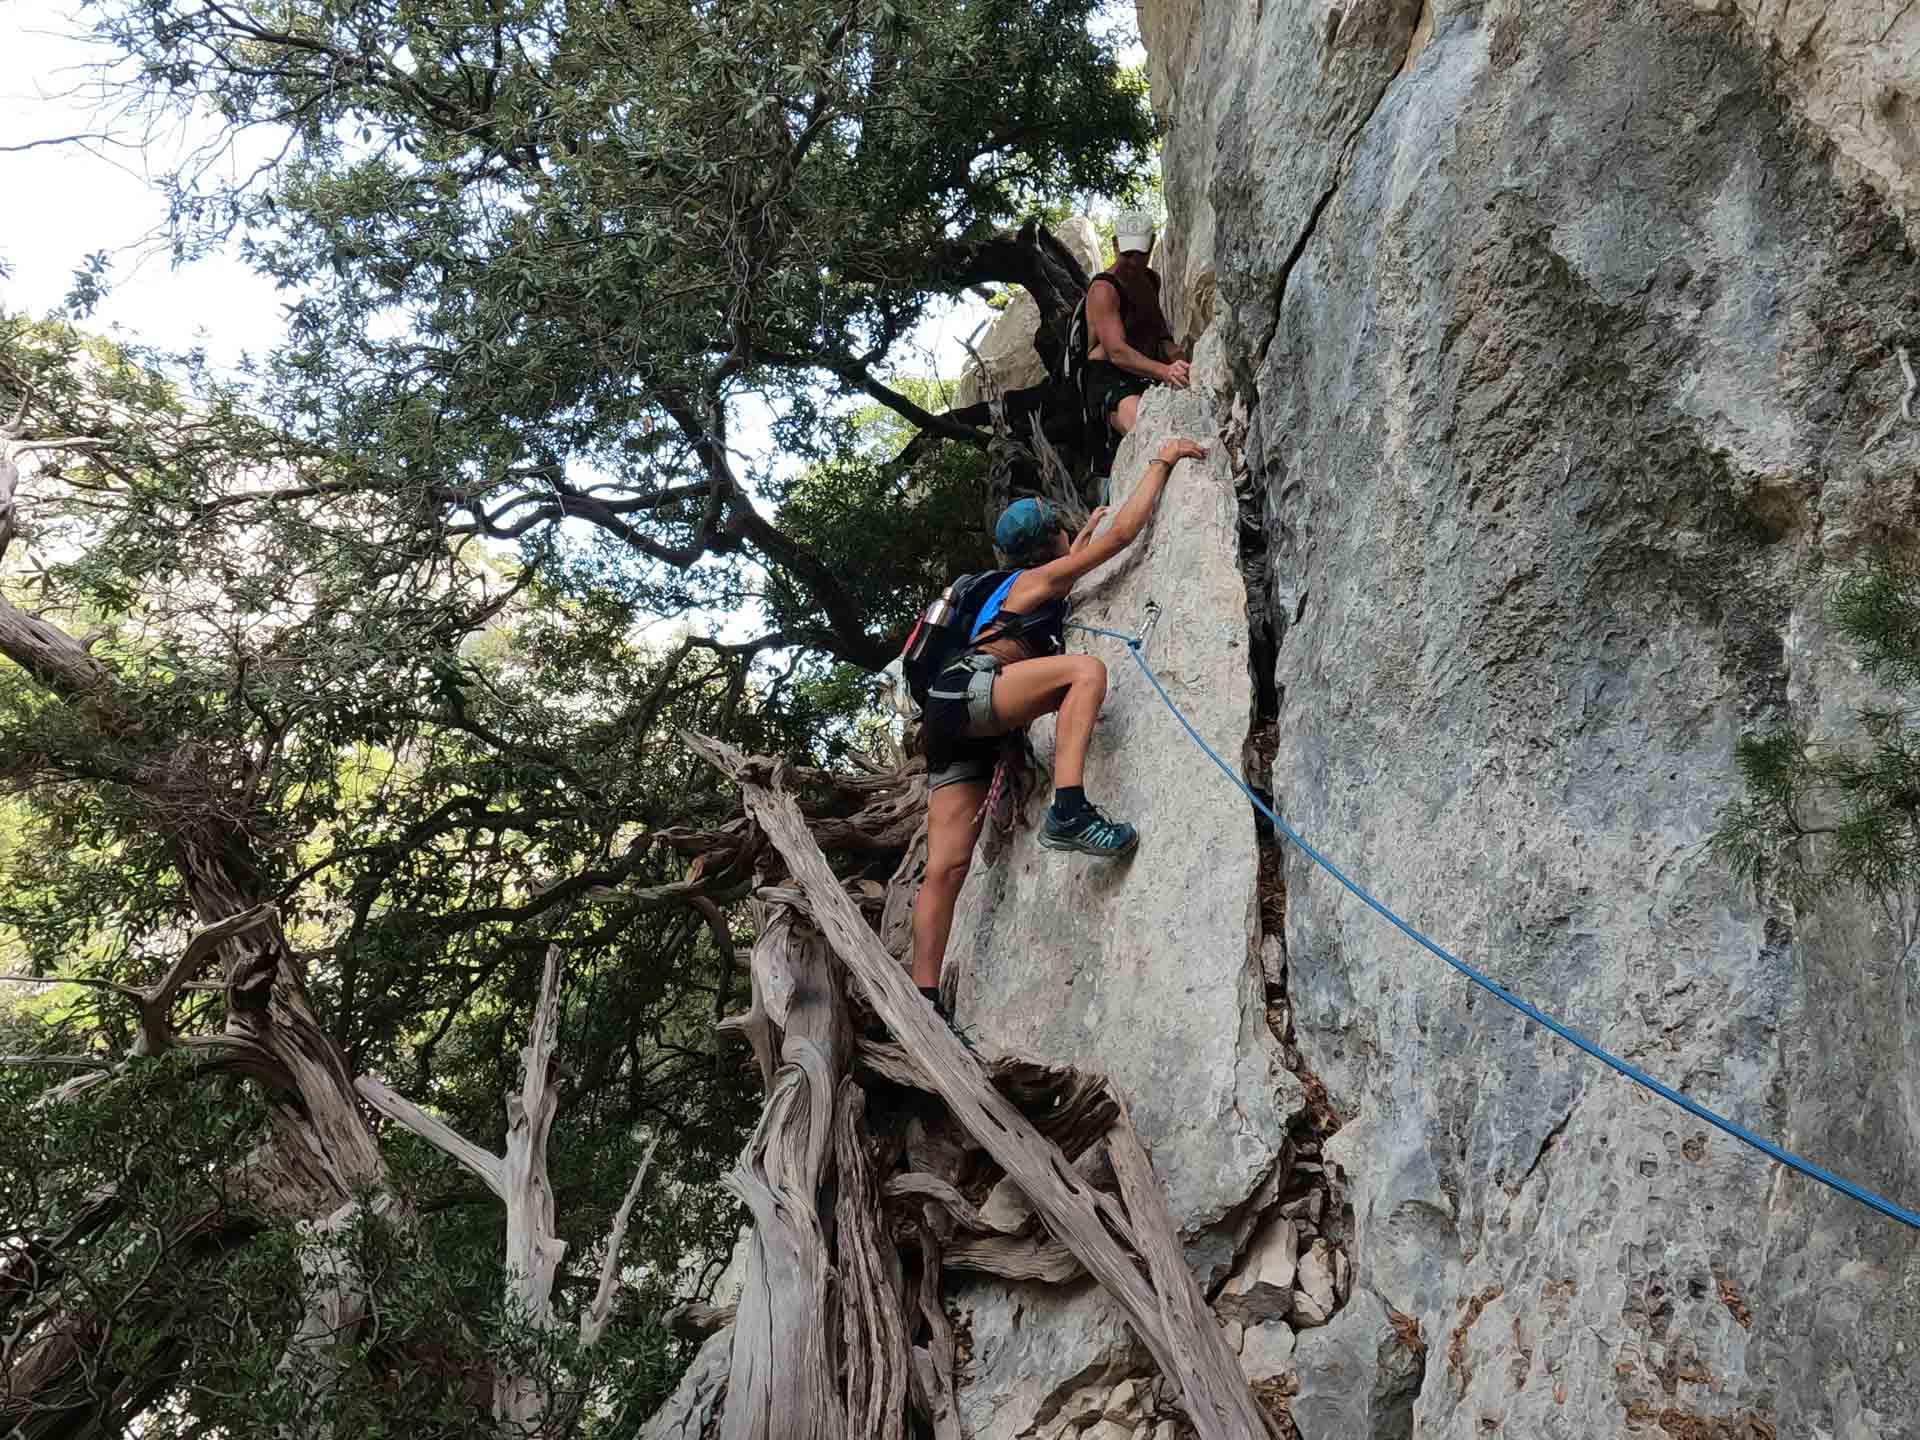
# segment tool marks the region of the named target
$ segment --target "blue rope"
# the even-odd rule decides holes
[[[1807,1177],[1814,1179],[1894,1220],[1920,1231],[1920,1215],[1799,1157],[1709,1109],[1617,1057],[1493,981],[1408,924],[1326,858],[1255,793],[1196,731],[1141,655],[1140,641],[1132,635],[1073,622],[1072,628],[1122,641],[1137,665],[1189,737],[1280,832],[1352,894],[1399,931],[1489,993],[1599,1061],[1689,1113]]]

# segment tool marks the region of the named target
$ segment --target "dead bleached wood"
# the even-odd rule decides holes
[[[633,1209],[642,1190],[659,1142],[657,1134],[649,1141],[629,1188],[611,1224],[604,1252],[600,1276],[594,1297],[580,1318],[579,1331],[582,1348],[590,1348],[596,1344],[605,1330],[611,1316],[613,1299],[619,1276],[620,1257]]]
[[[903,1047],[887,1042],[861,1039],[856,1046],[856,1062],[863,1072],[908,1089],[921,1089],[926,1087],[926,1076]]]
[[[936,1204],[946,1211],[957,1227],[979,1234],[1000,1233],[952,1184],[937,1176],[916,1172],[909,1172],[890,1177],[883,1190],[888,1199],[916,1199]]]
[[[950,1242],[943,1251],[943,1263],[947,1268],[989,1274],[1012,1280],[1036,1280],[1060,1284],[1079,1278],[1087,1271],[1070,1248],[1055,1241],[999,1235],[989,1235]]]
[[[917,1292],[919,1311],[928,1327],[929,1345],[914,1351],[915,1374],[935,1440],[960,1440],[954,1381],[956,1349],[952,1328],[941,1302],[939,1283],[941,1267],[941,1247],[931,1228],[924,1221],[917,1227],[923,1267]]]
[[[353,1082],[356,1092],[374,1110],[435,1147],[483,1182],[501,1200],[506,1200],[507,1194],[501,1158],[461,1136],[449,1126],[398,1094],[374,1077],[362,1075]]]
[[[728,1390],[733,1331],[730,1325],[716,1331],[704,1343],[672,1394],[641,1427],[637,1440],[706,1440]]]
[[[1195,1283],[1187,1266],[1161,1187],[1123,1105],[1110,1132],[1108,1150],[1141,1254],[1146,1259],[1168,1332],[1214,1341],[1181,1356],[1187,1367],[1180,1380],[1189,1418],[1202,1435],[1210,1433],[1204,1416],[1213,1420],[1217,1433],[1235,1433],[1251,1419],[1278,1434],[1278,1428],[1252,1400],[1239,1363],[1227,1348],[1222,1328]],[[1224,1358],[1223,1364],[1210,1351]]]
[[[814,916],[874,1010],[914,1061],[960,1126],[999,1164],[1041,1215],[1049,1229],[1116,1300],[1166,1376],[1178,1384],[1201,1440],[1250,1440],[1274,1433],[1248,1390],[1239,1365],[1186,1268],[1180,1247],[1155,1228],[1137,1234],[1117,1204],[1093,1190],[1071,1167],[1066,1157],[990,1084],[957,1039],[935,1015],[841,889],[791,796],[780,788],[773,768],[711,738],[689,734],[689,746],[740,785],[749,812],[765,831],[812,902]],[[1141,1276],[1135,1258],[1145,1260],[1152,1282]]]
[[[369,1208],[351,1200],[324,1219],[299,1224],[298,1264],[301,1277],[302,1314],[276,1365],[277,1380],[298,1398],[295,1418],[275,1426],[279,1440],[315,1440],[335,1434],[329,1401],[336,1386],[354,1336],[371,1308],[371,1298],[352,1239],[353,1229],[370,1218],[394,1213],[392,1197],[377,1196]]]
[[[505,1292],[509,1310],[541,1333],[559,1328],[553,1304],[553,1285],[567,1246],[555,1231],[554,1201],[548,1171],[548,1146],[558,1099],[552,1081],[560,1008],[563,957],[557,946],[547,947],[541,985],[521,1062],[520,1087],[507,1096],[508,1129],[505,1153],[499,1156],[472,1142],[377,1079],[363,1075],[354,1081],[355,1092],[374,1110],[435,1147],[485,1184],[505,1206],[506,1256]],[[566,1429],[574,1400],[559,1406],[546,1380],[507,1364],[495,1375],[494,1414],[507,1435]],[[611,1320],[622,1246],[659,1141],[651,1139],[610,1228],[595,1294],[578,1317],[582,1348],[597,1345]]]
[[[746,1036],[759,1066],[763,1088],[771,1090],[775,1066],[772,1035],[775,1022],[769,1005],[779,1005],[784,1015],[784,994],[768,994],[768,987],[780,985],[785,964],[774,957],[788,946],[796,916],[791,908],[776,905],[769,909],[766,901],[757,899],[753,907],[757,936],[750,961],[750,1007],[741,1014],[721,1021],[717,1028],[722,1034],[737,1033]]]
[[[881,1214],[878,1187],[862,1141],[865,1094],[853,1080],[841,1080],[834,1137],[837,1173],[836,1236],[841,1277],[846,1361],[847,1434],[877,1440],[904,1440],[911,1365],[911,1347],[897,1281],[899,1259]]]
[[[527,1044],[521,1051],[521,1086],[507,1097],[508,1126],[501,1173],[506,1195],[506,1262],[508,1294],[515,1309],[538,1333],[554,1330],[553,1284],[567,1247],[555,1230],[554,1200],[547,1170],[548,1141],[559,1098],[551,1082],[551,1062],[557,1039],[561,962],[560,949],[549,945]],[[496,1379],[494,1416],[510,1432],[532,1433],[543,1425],[552,1400],[548,1386],[510,1365]]]
[[[46,976],[0,976],[0,981],[30,984],[73,984],[111,991],[132,1002],[136,1012],[136,1034],[127,1052],[128,1058],[155,1057],[182,1044],[171,1024],[171,1009],[183,986],[207,961],[217,955],[222,942],[276,921],[278,913],[271,904],[260,904],[197,930],[163,975],[150,987],[134,987],[96,977]],[[45,1092],[36,1103],[43,1105],[66,1102],[120,1074],[125,1065],[94,1057],[0,1057],[0,1064],[72,1064],[93,1071]],[[194,1047],[212,1052],[220,1048],[224,1037],[193,1036]]]
[[[718,1305],[696,1300],[687,1300],[670,1307],[662,1317],[664,1325],[676,1335],[688,1339],[705,1339],[721,1329],[732,1325],[738,1308],[734,1304]]]
[[[924,792],[918,796],[922,811],[922,815],[897,866],[888,883],[879,928],[884,947],[897,959],[905,959],[911,946],[913,904],[925,872],[927,857],[927,832],[924,811]]]
[[[726,1184],[749,1207],[753,1220],[744,1284],[733,1330],[729,1385],[719,1433],[722,1440],[843,1440],[847,1430],[834,1360],[833,1268],[818,1206],[830,1159],[836,1083],[846,1050],[838,988],[832,981],[825,944],[816,933],[787,924],[784,945],[756,944],[753,960],[756,990],[766,996],[766,1011],[784,1025],[780,1058],[758,1126]]]
[[[992,1085],[1025,1115],[1045,1137],[1073,1159],[1102,1139],[1121,1107],[1106,1079],[1072,1069],[1011,1056],[998,1059],[988,1068]]]
[[[994,1087],[1023,1113],[1039,1132],[1073,1159],[1104,1138],[1120,1107],[1105,1079],[1071,1069],[1008,1056],[996,1059],[987,1065],[986,1075]],[[929,1074],[903,1046],[883,1041],[861,1040],[856,1050],[857,1063],[863,1071],[909,1089],[929,1089]]]

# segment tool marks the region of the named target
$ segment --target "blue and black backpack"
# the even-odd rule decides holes
[[[1018,570],[999,570],[960,576],[926,607],[911,630],[901,654],[901,671],[914,701],[924,709],[928,700],[928,689],[938,674],[970,645],[973,627],[983,607]]]

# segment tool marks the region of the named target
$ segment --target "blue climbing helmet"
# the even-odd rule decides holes
[[[1057,510],[1044,499],[1024,498],[1011,503],[999,518],[994,531],[995,546],[1013,562],[1020,563],[1037,558],[1050,558],[1050,542],[1055,532],[1063,529],[1063,523]]]

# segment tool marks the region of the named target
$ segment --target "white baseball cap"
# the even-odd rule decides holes
[[[1115,220],[1116,250],[1121,253],[1132,251],[1147,252],[1151,250],[1155,229],[1155,217],[1148,211],[1125,211],[1117,214]]]

